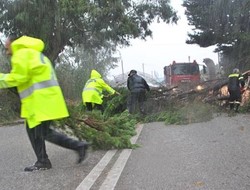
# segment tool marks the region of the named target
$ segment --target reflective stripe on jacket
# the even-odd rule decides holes
[[[21,117],[26,119],[30,128],[32,128],[40,124],[42,121],[51,120],[67,117],[69,115],[61,89],[58,84],[56,76],[53,68],[50,61],[47,57],[42,54],[42,51],[44,47],[44,43],[39,39],[34,38],[26,36],[22,36],[22,37],[12,42],[11,46],[13,54],[11,60],[11,64],[12,68],[11,72],[6,74],[0,73],[0,88],[18,87],[17,88],[21,101]]]
[[[228,83],[228,89],[231,90],[240,90],[240,87],[244,87],[245,84],[244,79],[242,75],[237,73],[232,73],[234,74],[231,74],[227,77],[229,78]]]
[[[103,90],[105,90],[111,94],[115,94],[115,90],[111,87],[101,78],[102,76],[96,70],[92,70],[91,73],[90,79],[86,82],[85,86],[82,92],[82,99],[84,104],[87,102],[91,103],[102,104],[103,102]]]

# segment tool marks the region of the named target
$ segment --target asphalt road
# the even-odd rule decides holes
[[[240,115],[233,117],[229,117],[225,115],[216,118],[209,122],[178,126],[172,125],[167,127],[161,123],[151,123],[145,125],[139,138],[137,143],[141,144],[141,148],[133,151],[119,180],[116,186],[115,190],[209,190],[250,190],[250,115]]]
[[[73,151],[67,150],[48,143],[48,151],[53,167],[51,170],[28,173],[22,171],[24,167],[31,164],[35,161],[35,157],[28,139],[23,125],[8,127],[0,127],[0,164],[1,168],[0,173],[0,189],[7,190],[58,190],[92,189],[91,190],[105,189],[103,184],[109,173],[114,173],[118,180],[115,182],[111,181],[115,190],[250,190],[250,115],[239,115],[232,117],[225,115],[221,115],[209,122],[186,125],[170,125],[166,126],[162,123],[156,123],[144,124],[137,141],[140,147],[134,150],[128,150],[113,152],[108,152],[100,151],[90,152],[86,161],[80,165],[75,164],[77,157]],[[99,177],[93,172],[97,165],[104,166],[100,163],[107,154],[114,156],[103,171]],[[82,181],[89,177],[89,172],[98,177],[91,188],[87,188]],[[120,157],[124,159],[116,165],[122,171],[116,171],[112,168]],[[82,187],[78,186],[82,182]],[[121,166],[123,162],[124,167]],[[113,188],[106,188],[108,190]]]
[[[32,165],[36,160],[30,143],[28,139],[24,125],[19,125],[17,126],[0,127],[0,175],[0,189],[3,190],[75,190],[84,177],[92,170],[93,166],[97,164],[104,154],[105,151],[90,152],[86,160],[81,164],[76,164],[77,159],[77,155],[74,151],[62,148],[49,143],[47,143],[47,152],[52,163],[52,169],[44,171],[28,172],[24,172],[23,169],[27,166]]]

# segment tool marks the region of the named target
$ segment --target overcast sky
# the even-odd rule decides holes
[[[207,48],[201,48],[197,45],[189,45],[185,44],[187,37],[187,33],[192,31],[192,27],[187,24],[187,20],[184,14],[184,9],[181,5],[183,0],[172,0],[171,5],[178,11],[178,15],[181,17],[177,25],[168,24],[162,23],[155,23],[150,26],[153,32],[153,38],[149,38],[145,41],[141,40],[133,40],[131,44],[133,45],[119,50],[122,58],[124,71],[125,73],[133,69],[150,74],[157,73],[159,77],[163,77],[163,67],[170,64],[174,61],[179,62],[188,62],[190,57],[190,61],[196,60],[200,64],[204,64],[203,61],[204,58],[209,58],[213,60],[217,65],[218,61],[218,54],[213,52],[216,47],[212,46]],[[110,76],[114,76],[122,73],[121,63],[119,63],[119,67],[110,71]]]

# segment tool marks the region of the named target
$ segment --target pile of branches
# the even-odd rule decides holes
[[[171,88],[161,87],[152,89],[150,95],[148,95],[148,99],[154,100],[154,104],[155,102],[157,106],[164,105],[164,102],[174,102],[176,103],[187,102],[195,100],[199,100],[206,103],[216,103],[220,100],[223,100],[228,99],[228,96],[222,94],[221,89],[226,85],[228,80],[224,78],[220,78],[222,79],[217,79],[203,82],[194,86],[193,88],[182,90],[184,89],[177,87],[179,86],[175,86]]]
[[[80,140],[84,140],[90,143],[93,149],[100,149],[104,150],[115,149],[134,148],[139,145],[132,144],[130,140],[132,136],[136,135],[136,129],[137,119],[135,118],[126,111],[107,118],[99,111],[87,112],[82,105],[70,105],[69,108],[70,113],[70,117],[65,119],[56,121],[55,123],[56,127],[61,129],[68,134],[74,136]]]

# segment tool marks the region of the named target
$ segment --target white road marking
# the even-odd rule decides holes
[[[124,149],[119,156],[113,167],[111,169],[102,185],[101,184],[100,190],[113,190],[121,174],[132,151],[132,149]],[[109,150],[99,162],[85,178],[79,185],[76,189],[77,190],[89,190],[93,185],[100,175],[105,168],[113,157],[116,154],[117,150]],[[131,138],[131,144],[135,144],[142,130],[143,126],[142,124],[141,124],[137,126],[136,130],[137,134],[135,136]]]
[[[85,178],[76,189],[77,190],[89,190],[95,182],[107,165],[113,157],[117,151],[118,150],[111,150],[107,152],[99,162]]]
[[[130,155],[132,151],[132,149],[124,149],[121,153],[114,165],[111,169],[102,185],[101,186],[99,190],[113,190],[115,187],[125,166]],[[143,127],[143,125],[139,125],[136,130],[137,131],[137,135],[131,138],[131,141],[133,144],[136,143],[137,140],[140,134]]]

